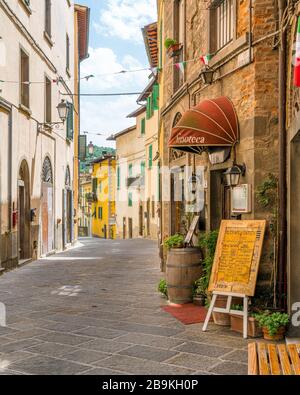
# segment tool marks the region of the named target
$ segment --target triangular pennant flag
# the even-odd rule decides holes
[[[177,69],[181,71],[181,73],[185,73],[184,72],[186,66],[186,62],[179,62],[181,63],[176,63],[175,66]]]
[[[208,65],[209,61],[210,59],[211,61],[212,55],[208,54],[208,55],[201,56],[200,59],[204,64],[204,65]]]
[[[296,54],[294,72],[294,84],[296,87],[300,87],[300,17],[298,17],[297,33],[296,40]]]

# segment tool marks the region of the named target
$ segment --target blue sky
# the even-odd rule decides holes
[[[146,71],[117,75],[102,75],[123,70],[129,70],[149,67],[141,31],[143,26],[156,20],[156,0],[80,0],[79,3],[91,7],[91,14],[89,59],[83,62],[81,68],[82,76],[93,74],[96,78],[91,78],[88,82],[84,81],[81,88],[83,93],[137,92],[142,91],[147,84],[150,72]],[[133,124],[134,120],[125,118],[128,114],[137,108],[136,96],[124,96],[126,97],[90,98],[81,98],[81,125],[82,131],[97,132],[104,133],[104,137],[89,135],[89,140],[100,145],[112,146],[105,140],[108,136],[121,130]]]

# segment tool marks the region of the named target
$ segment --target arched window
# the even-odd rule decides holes
[[[173,121],[172,127],[175,127],[178,123],[182,117],[182,115],[179,111],[175,116],[174,120]]]
[[[71,180],[70,169],[68,165],[67,167],[65,177],[65,185],[67,188],[71,188]]]
[[[49,158],[50,157],[46,157],[43,164],[42,173],[42,181],[49,184],[53,184],[53,175],[51,162]]]

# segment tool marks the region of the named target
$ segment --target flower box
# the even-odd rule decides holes
[[[262,331],[258,324],[257,320],[253,317],[248,317],[248,336],[253,338],[257,338],[262,337]],[[230,314],[230,316],[231,330],[239,333],[243,334],[243,316],[232,314]]]

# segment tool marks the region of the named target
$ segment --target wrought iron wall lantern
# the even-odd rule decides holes
[[[56,108],[57,108],[58,113],[59,117],[61,120],[61,122],[51,122],[39,123],[39,129],[43,129],[44,128],[48,129],[54,127],[59,127],[59,125],[61,125],[65,124],[69,114],[69,107],[68,103],[64,100],[61,100],[61,101]]]
[[[226,182],[227,185],[233,188],[239,185],[240,179],[240,177],[245,175],[246,171],[246,165],[244,164],[240,165],[234,164],[231,168],[227,169],[227,170],[224,174]]]
[[[208,66],[207,66],[201,71],[200,75],[199,75],[202,81],[205,85],[211,85],[213,83],[213,79],[215,71],[215,70]]]

